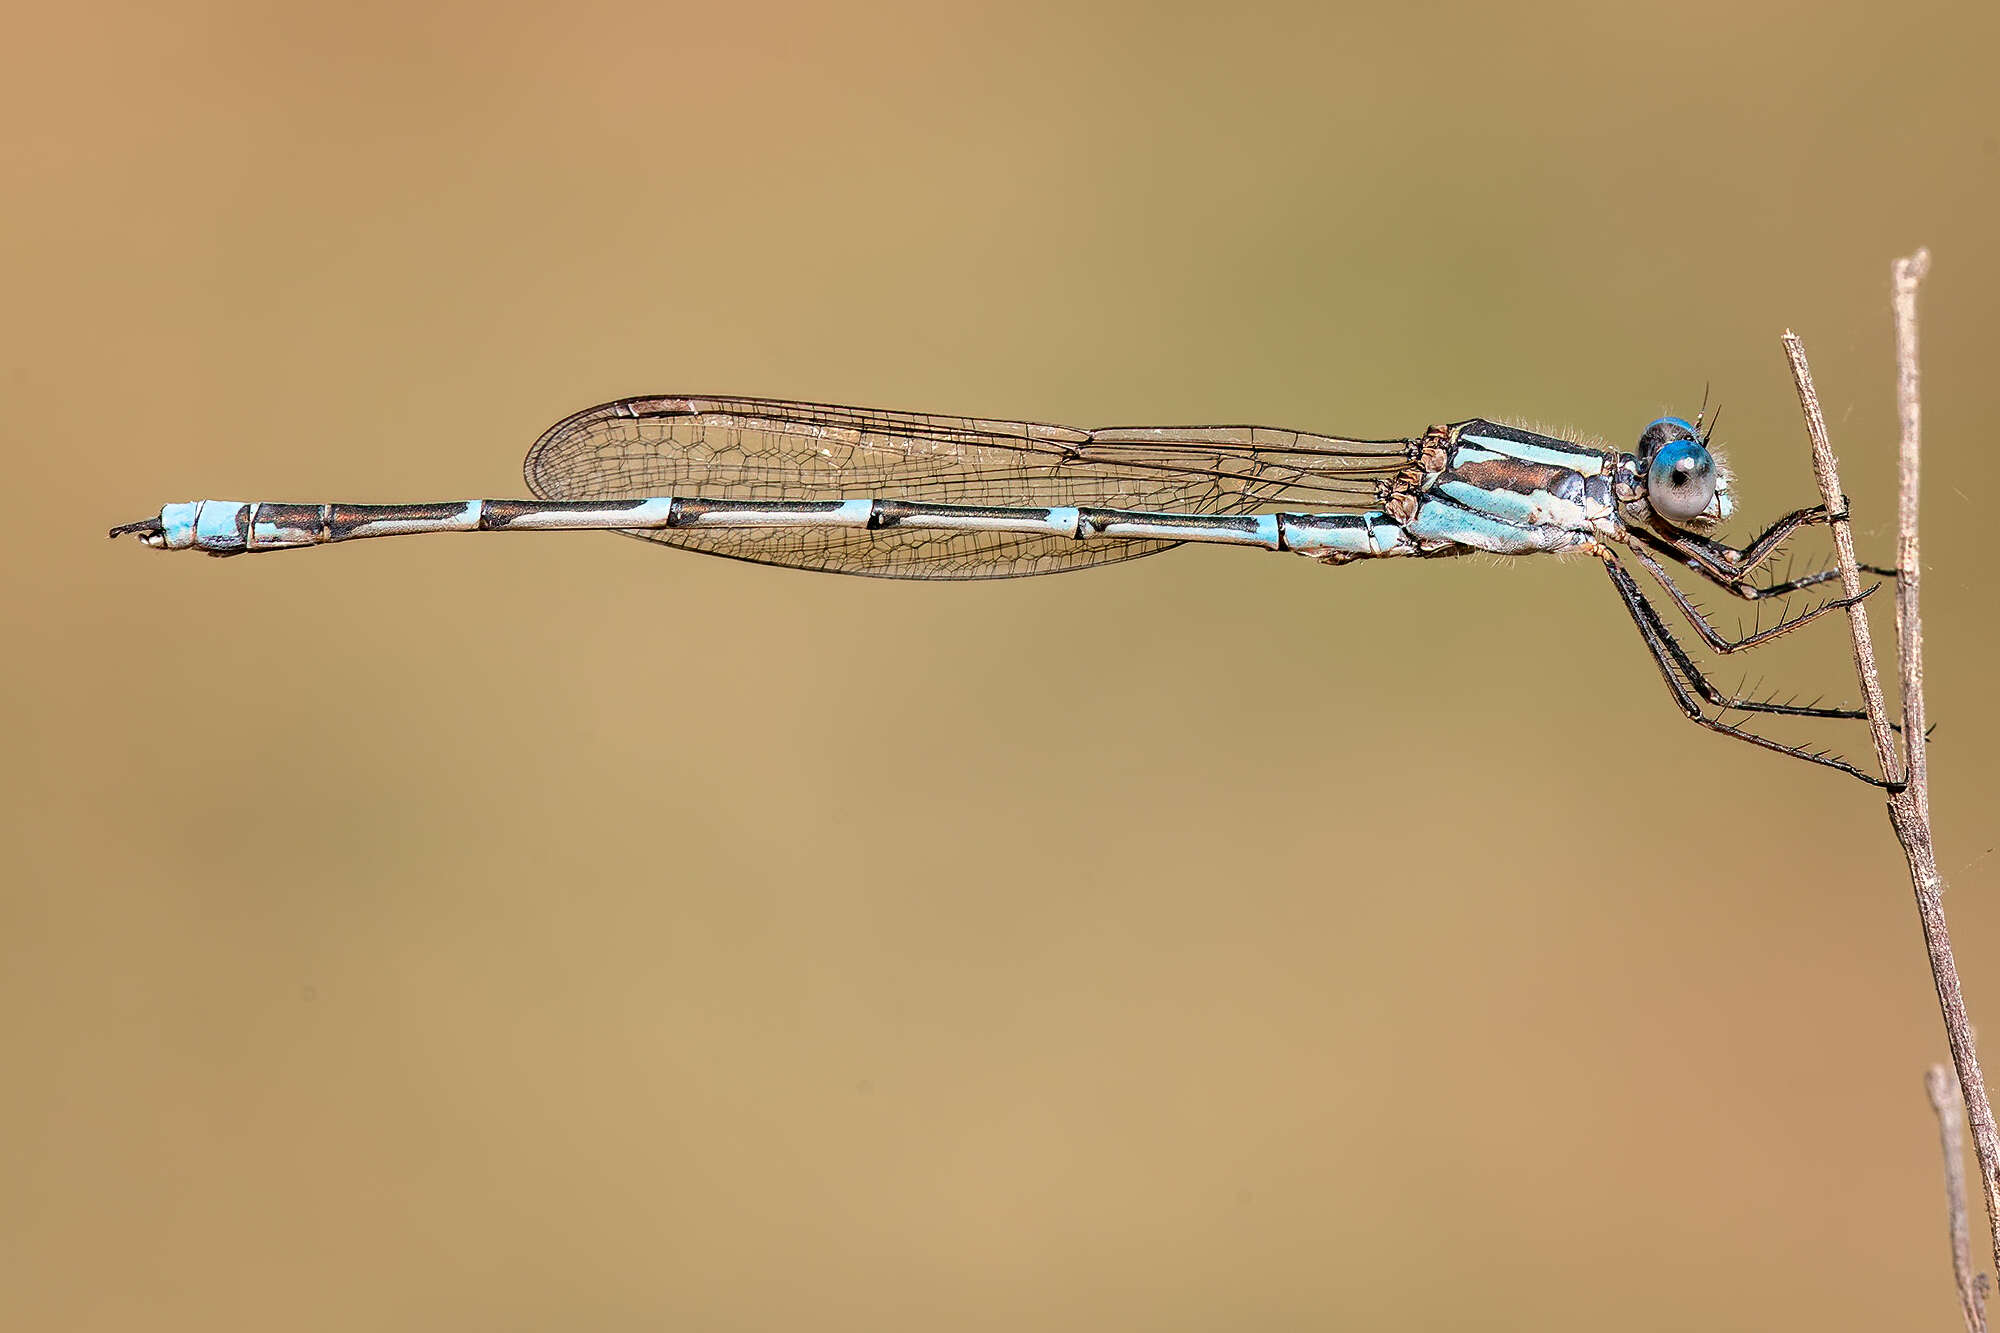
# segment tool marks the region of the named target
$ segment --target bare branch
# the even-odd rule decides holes
[[[1949,1230],[1955,1278],[1967,1333],[1986,1333],[1984,1274],[1975,1275],[1971,1264],[1969,1230],[1965,1201],[1965,1177],[1963,1163],[1963,1140],[1964,1119],[1957,1081],[1943,1065],[1932,1065],[1926,1075],[1926,1089],[1938,1121],[1945,1174]]]
[[[1827,510],[1845,597],[1857,598],[1862,590],[1853,541],[1846,497],[1841,487],[1838,468],[1801,339],[1789,329],[1781,339],[1793,373],[1811,444],[1814,471]],[[1904,780],[1901,765],[1888,719],[1865,608],[1857,604],[1848,608],[1854,656],[1864,695],[1864,701],[1881,771],[1893,788]]]
[[[1896,754],[1865,616],[1860,606],[1849,607],[1856,664],[1877,752],[1886,777],[1903,784],[1887,802],[1890,821],[1906,857],[1949,1046],[1979,1167],[1996,1262],[2000,1268],[2000,1143],[1949,936],[1929,819],[1925,754],[1918,522],[1920,416],[1915,290],[1928,269],[1929,253],[1921,251],[1893,265],[1898,356],[1898,397],[1901,422],[1898,587],[1897,610],[1908,765]],[[1831,523],[1844,588],[1858,592],[1859,578],[1836,465],[1800,339],[1788,330],[1784,339],[1813,445],[1815,472],[1829,513],[1840,516]]]
[[[1930,254],[1921,248],[1915,255],[1892,264],[1897,363],[1897,396],[1900,427],[1898,576],[1896,606],[1909,790],[1926,830],[1929,826],[1926,711],[1923,687],[1923,644],[1919,611],[1920,567],[1918,533],[1919,467],[1921,416],[1916,299],[1918,287],[1929,268]]]

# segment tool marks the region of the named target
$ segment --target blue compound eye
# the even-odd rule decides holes
[[[1709,451],[1696,440],[1683,439],[1664,444],[1652,457],[1647,473],[1647,497],[1653,511],[1668,522],[1683,525],[1703,515],[1715,501],[1717,486],[1716,469]]]

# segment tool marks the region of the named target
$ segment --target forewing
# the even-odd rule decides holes
[[[662,497],[814,501],[877,498],[971,505],[1104,507],[1188,514],[1236,514],[1283,504],[1311,512],[1349,510],[1370,504],[1377,485],[1411,457],[1407,441],[1353,441],[1260,427],[1136,427],[1090,431],[1059,426],[755,399],[657,397],[620,400],[581,412],[553,426],[530,451],[523,470],[536,496],[560,501]],[[996,533],[795,528],[679,529],[628,533],[669,545],[743,560],[824,571],[916,579],[999,578],[1056,572],[1151,555],[1178,543],[1152,540],[1092,540]]]

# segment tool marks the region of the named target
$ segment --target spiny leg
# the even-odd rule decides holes
[[[1692,533],[1676,532],[1668,536],[1636,526],[1628,529],[1634,538],[1664,557],[1688,563],[1696,572],[1735,595],[1750,600],[1781,596],[1838,578],[1838,571],[1828,570],[1800,578],[1762,586],[1749,582],[1749,575],[1774,555],[1788,538],[1801,527],[1828,521],[1823,505],[1795,511],[1773,523],[1747,546],[1739,549]],[[1860,564],[1860,570],[1892,578],[1898,572],[1894,569]]]
[[[1830,611],[1855,605],[1874,593],[1881,585],[1876,583],[1853,597],[1832,598],[1798,615],[1784,618],[1774,625],[1739,639],[1730,639],[1722,635],[1688,598],[1662,567],[1641,549],[1632,546],[1632,554],[1667,592],[1677,606],[1711,649],[1723,655],[1763,644],[1802,626]]]
[[[1664,535],[1641,528],[1634,528],[1633,533],[1663,555],[1677,556],[1690,562],[1706,576],[1725,584],[1742,596],[1750,573],[1769,559],[1800,528],[1826,521],[1825,505],[1819,505],[1793,511],[1775,521],[1745,547],[1737,548],[1695,534],[1679,531]]]
[[[1712,684],[1678,642],[1655,607],[1645,598],[1627,572],[1607,555],[1606,562],[1615,570],[1614,577],[1622,590],[1629,588],[1687,687],[1695,694],[1721,710],[1840,720],[1863,720],[1867,714],[1860,710],[1786,704],[1727,694]]]
[[[1628,533],[1634,540],[1667,559],[1686,564],[1705,578],[1735,595],[1752,601],[1785,595],[1840,578],[1839,570],[1829,569],[1767,585],[1756,585],[1733,573],[1727,562],[1701,546],[1719,546],[1685,534],[1670,540],[1643,528],[1629,528]],[[1858,570],[1893,578],[1900,572],[1893,568],[1858,563]]]
[[[1842,771],[1873,786],[1895,790],[1894,786],[1835,756],[1788,745],[1707,716],[1690,689],[1690,685],[1712,704],[1748,711],[1784,712],[1809,716],[1843,715],[1829,710],[1809,710],[1772,706],[1761,708],[1750,706],[1755,701],[1731,702],[1703,678],[1629,574],[1607,550],[1599,554],[1612,581],[1678,706],[1690,720],[1705,728],[1781,754]]]
[[[1767,560],[1798,528],[1828,521],[1824,504],[1793,511],[1776,520],[1746,546],[1738,549],[1705,539],[1696,539],[1712,548],[1712,553],[1739,576],[1744,576]]]
[[[1663,569],[1639,548],[1631,547],[1632,553],[1663,587],[1706,643],[1716,652],[1726,654],[1767,642],[1809,622],[1826,612],[1855,605],[1872,595],[1881,585],[1875,583],[1853,597],[1833,598],[1799,615],[1781,620],[1778,624],[1737,640],[1728,640],[1720,634]],[[1863,721],[1868,717],[1864,709],[1842,709],[1804,708],[1732,698],[1725,706],[1735,710]],[[1839,577],[1836,570],[1797,582],[1798,587]],[[1901,734],[1901,723],[1890,722],[1890,731]],[[1858,566],[1873,572],[1894,574],[1871,566]],[[1717,702],[1713,696],[1704,694],[1712,702]]]
[[[1852,598],[1835,598],[1741,639],[1731,640],[1721,635],[1664,570],[1636,546],[1631,552],[1663,587],[1710,648],[1723,655],[1765,643],[1803,625],[1832,610],[1846,608],[1870,597],[1881,585],[1875,583]],[[1865,721],[1867,715],[1864,709],[1805,707],[1734,697],[1724,699],[1706,690],[1707,682],[1684,654],[1676,655],[1698,683],[1698,689],[1712,704],[1738,711]],[[1889,729],[1900,734],[1902,725],[1892,722]],[[1678,648],[1669,633],[1669,644]]]

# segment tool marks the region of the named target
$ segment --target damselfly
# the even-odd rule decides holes
[[[1598,558],[1682,712],[1705,728],[1884,785],[1843,759],[1755,734],[1731,718],[1756,714],[1856,720],[1862,711],[1733,696],[1709,683],[1617,555],[1628,554],[1667,594],[1711,650],[1725,654],[1761,645],[1855,599],[1835,598],[1740,638],[1721,634],[1671,579],[1660,561],[1680,562],[1730,594],[1757,602],[1835,579],[1833,570],[1759,585],[1752,577],[1795,531],[1829,519],[1823,505],[1790,512],[1740,549],[1710,535],[1732,514],[1729,475],[1697,421],[1668,416],[1649,423],[1631,453],[1479,419],[1432,427],[1412,439],[1362,440],[1259,427],[1143,427],[1085,430],[1049,425],[742,398],[653,397],[618,400],[573,415],[548,430],[526,456],[525,479],[536,499],[382,505],[199,501],[167,505],[157,517],[111,529],[159,549],[237,555],[383,536],[438,532],[608,530],[709,554],[800,569],[921,580],[985,579],[1054,573],[1148,556],[1189,541],[1293,552],[1333,565],[1374,558],[1579,553]]]

